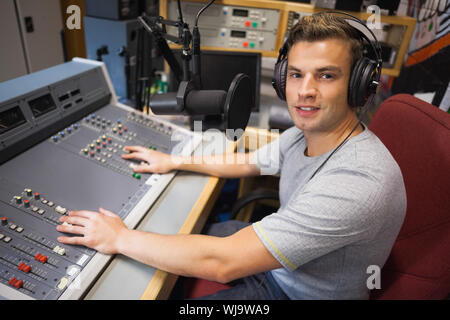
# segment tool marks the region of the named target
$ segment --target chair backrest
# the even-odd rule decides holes
[[[434,106],[407,94],[400,94],[391,97],[381,104],[370,124],[369,129],[374,132],[390,151],[400,167],[403,175],[407,197],[407,210],[405,220],[388,259],[381,272],[381,290],[373,289],[371,299],[445,299],[450,291],[450,115]]]

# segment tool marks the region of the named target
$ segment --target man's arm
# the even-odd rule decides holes
[[[57,240],[67,244],[84,245],[108,254],[123,254],[131,258],[165,271],[179,275],[195,277],[226,283],[235,279],[281,267],[281,265],[265,247],[254,231],[251,225],[230,236],[221,238],[203,235],[164,235],[128,229],[123,223],[120,217],[104,209],[100,209],[99,213],[87,211],[75,211],[61,218],[60,222],[66,222],[73,225],[61,225],[57,227],[58,231],[83,235],[83,237],[61,237]]]
[[[136,159],[146,162],[135,167],[133,171],[140,172],[165,173],[175,170],[181,170],[202,173],[223,178],[234,178],[260,175],[260,170],[255,163],[254,153],[242,153],[226,154],[207,156],[190,156],[186,157],[169,155],[158,151],[151,150],[147,148],[138,146],[128,146],[124,149],[130,153],[122,155],[122,159]]]

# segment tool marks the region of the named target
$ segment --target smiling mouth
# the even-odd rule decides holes
[[[311,106],[296,106],[295,108],[299,110],[306,111],[314,111],[319,109],[319,108]]]

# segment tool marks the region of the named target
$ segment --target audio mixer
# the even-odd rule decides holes
[[[126,145],[139,145],[166,153],[182,155],[190,155],[202,139],[194,133],[160,119],[144,114],[118,102],[103,63],[77,58],[70,62],[0,84],[0,298],[15,299],[79,299],[83,297],[112,257],[82,246],[64,245],[55,240],[62,234],[55,230],[60,218],[71,210],[97,210],[102,207],[118,214],[129,228],[135,228],[175,174],[160,174],[134,173],[133,168],[138,162],[121,159]]]

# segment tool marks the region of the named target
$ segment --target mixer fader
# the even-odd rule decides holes
[[[131,229],[136,226],[168,184],[176,173],[163,174],[137,173],[132,168],[141,162],[122,159],[125,146],[137,145],[166,153],[190,155],[199,141],[195,134],[185,129],[118,103],[103,64],[83,59],[74,59],[74,61],[0,84],[0,297],[11,299],[78,299],[83,297],[111,258],[83,246],[64,245],[55,240],[62,234],[55,230],[60,218],[71,210],[97,210],[102,207],[118,214]]]

